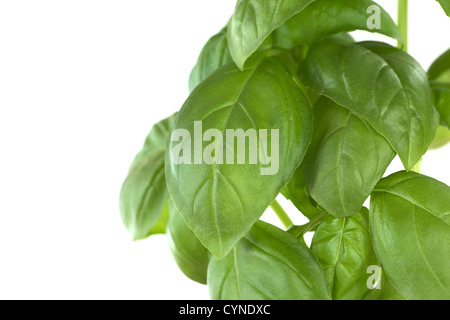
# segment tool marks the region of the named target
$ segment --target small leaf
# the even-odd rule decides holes
[[[166,172],[167,182],[172,198],[189,227],[193,230],[203,244],[215,255],[221,258],[228,254],[240,238],[246,234],[287,183],[302,160],[311,139],[312,131],[312,110],[306,98],[294,80],[283,68],[278,61],[256,58],[246,65],[246,69],[241,72],[233,64],[221,69],[199,85],[184,104],[174,126],[173,137],[166,154]],[[179,156],[174,151],[183,145],[183,160],[178,162],[173,159]],[[206,152],[205,143],[209,147],[214,146],[214,152]],[[215,135],[211,138],[203,138],[207,131]],[[236,132],[241,132],[240,138],[235,137]],[[250,136],[243,139],[244,133]],[[245,143],[251,139],[253,143]]]
[[[410,170],[419,160],[427,150],[433,139],[438,125],[438,114],[432,104],[431,92],[427,77],[419,63],[403,51],[385,44],[376,42],[369,42],[347,45],[328,39],[312,46],[309,51],[305,63],[300,70],[300,76],[306,85],[313,90],[330,98],[339,104],[351,110],[354,114],[368,122],[378,133],[384,136],[398,154],[406,169]]]
[[[232,300],[326,300],[330,299],[324,274],[313,255],[306,245],[289,234],[269,224],[259,221],[250,231],[222,261],[212,257],[208,271],[208,284],[210,291],[211,299]]]
[[[294,15],[302,10],[314,0],[277,0],[273,1],[257,0],[238,0],[236,5],[235,10],[228,27],[228,41],[231,55],[238,67],[242,70],[245,62],[260,46],[267,37],[276,29]]]
[[[191,73],[189,81],[189,88],[191,93],[196,86],[209,76],[213,72],[219,68],[229,63],[232,63],[233,61],[229,52],[227,40],[226,35],[226,29],[224,29],[214,36],[206,43],[199,56],[198,60]]]
[[[441,55],[433,62],[428,71],[428,75],[430,79],[431,80],[435,80],[440,77],[443,73],[449,70],[450,70],[450,49],[449,49]]]
[[[449,16],[450,18],[450,0],[437,0],[441,5],[448,17]]]
[[[382,180],[378,185],[371,196],[370,211],[370,224],[374,247],[383,268],[392,284],[399,293],[407,299],[421,300],[426,299],[450,299],[450,240],[450,187],[434,179],[412,172],[398,172]]]
[[[430,149],[437,149],[449,143],[450,141],[450,131],[448,127],[444,126],[439,126],[436,132],[436,134],[435,138],[430,146]]]
[[[314,108],[314,128],[313,140],[302,164],[308,189],[313,199],[327,212],[339,218],[356,215],[396,155],[385,138],[376,132],[367,121],[363,120],[348,109],[340,106],[323,96],[316,104]]]
[[[364,298],[371,291],[367,286],[367,270],[369,266],[376,265],[380,265],[373,249],[369,229],[369,218],[367,209],[363,208],[359,214],[347,218],[339,219],[329,215],[322,221],[314,235],[311,245],[312,252],[317,257],[320,264],[326,275],[332,296],[333,300],[359,300]]]
[[[331,35],[343,32],[348,32],[356,30],[363,30],[380,33],[398,40],[402,42],[402,38],[397,26],[388,13],[374,2],[369,0],[348,0],[344,1],[328,0],[320,0],[312,3],[299,13],[295,15],[273,32],[274,45],[288,49],[298,45],[312,44],[321,40]],[[371,11],[367,12],[369,8],[374,8],[375,5],[379,11],[379,23],[372,28],[368,22],[372,14]]]
[[[188,227],[184,221],[178,210],[171,199],[169,201],[169,212],[170,210],[169,222],[167,228],[167,233],[169,241],[169,246],[176,262],[180,269],[186,276],[192,280],[203,284],[207,284],[207,272],[209,261],[209,252],[201,243],[196,236]]]
[[[450,83],[436,82],[431,82],[431,88],[432,88],[435,100],[435,106],[439,113],[441,119],[441,123],[450,128]]]
[[[135,158],[130,168],[128,175],[123,184],[120,194],[120,209],[122,220],[126,228],[132,235],[134,240],[138,240],[146,238],[151,234],[163,232],[167,218],[165,206],[167,201],[168,194],[165,180],[164,167],[164,157],[166,144],[170,131],[175,120],[176,114],[170,117],[165,119],[153,126],[148,136],[142,149]]]

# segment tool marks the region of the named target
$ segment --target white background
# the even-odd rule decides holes
[[[133,243],[122,225],[118,209],[118,194],[129,165],[152,125],[179,109],[188,95],[187,85],[189,74],[204,43],[225,25],[234,8],[234,0],[126,1],[104,0],[10,1],[0,0],[0,299],[208,299],[207,287],[194,283],[183,276],[172,259],[164,235]],[[432,61],[449,47],[450,20],[434,0],[410,0],[410,52],[427,69]],[[448,164],[450,145],[440,150],[427,153],[422,172],[450,184]],[[396,0],[383,0],[378,2],[396,18]],[[385,37],[358,32],[356,39],[380,39],[396,44]],[[397,159],[388,172],[400,171],[401,165]],[[273,221],[270,212],[264,218]]]

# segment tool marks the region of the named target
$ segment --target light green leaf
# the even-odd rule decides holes
[[[380,265],[373,249],[369,229],[369,218],[367,209],[363,208],[359,214],[347,218],[339,219],[329,215],[322,221],[314,235],[311,245],[312,252],[317,257],[320,264],[326,275],[332,296],[333,300],[359,300],[364,298],[370,291],[367,285],[367,270],[369,266],[375,266]]]
[[[436,132],[435,138],[430,146],[430,149],[437,149],[445,145],[450,142],[450,130],[448,127],[444,126],[439,126]]]
[[[299,13],[295,15],[273,32],[274,45],[287,49],[299,45],[312,44],[331,35],[342,32],[348,32],[356,30],[363,30],[380,33],[398,40],[402,42],[402,38],[397,26],[387,12],[374,2],[369,0],[348,0],[344,1],[328,0],[320,0],[312,3]],[[379,13],[379,24],[373,25],[370,17],[374,14],[371,9],[368,13],[368,8],[374,8],[375,13]]]
[[[209,252],[201,243],[193,232],[188,227],[184,221],[178,210],[171,199],[169,201],[169,210],[170,214],[167,229],[167,233],[169,241],[169,246],[176,262],[180,269],[186,276],[192,280],[203,284],[207,284],[207,272],[209,261]]]
[[[153,126],[146,140],[142,149],[135,158],[131,166],[127,177],[122,186],[120,194],[120,209],[122,220],[126,228],[132,235],[134,240],[138,240],[143,239],[154,233],[161,233],[165,228],[165,222],[167,218],[165,207],[167,201],[168,193],[166,186],[164,170],[164,157],[166,144],[170,131],[175,120],[176,114],[170,117],[165,119]]]
[[[260,46],[267,37],[276,29],[294,15],[301,11],[314,0],[277,0],[273,1],[257,0],[238,0],[232,17],[228,26],[228,42],[232,58],[242,71],[245,62]]]
[[[449,16],[450,18],[450,0],[437,0],[441,5],[448,17]]]
[[[212,257],[208,271],[208,284],[210,291],[211,299],[234,300],[325,300],[330,299],[325,276],[316,259],[306,245],[289,234],[271,225],[260,221],[250,231],[222,261]]]
[[[233,61],[229,52],[227,40],[226,35],[227,34],[226,29],[224,29],[211,38],[209,40],[205,45],[200,54],[197,62],[192,71],[190,75],[189,84],[190,93],[192,92],[196,86],[209,76],[213,72],[219,68]]]
[[[382,180],[378,185],[371,196],[370,211],[370,224],[374,247],[383,268],[392,284],[399,293],[407,299],[421,300],[426,299],[450,299],[450,240],[450,187],[434,179],[412,172],[398,172]]]
[[[215,73],[195,89],[182,108],[174,126],[174,132],[183,132],[183,137],[174,138],[166,153],[166,173],[168,188],[177,207],[182,209],[181,213],[189,227],[193,230],[200,240],[212,253],[220,258],[228,254],[240,238],[246,234],[287,183],[303,158],[312,136],[312,110],[306,98],[296,83],[277,61],[258,57],[249,62],[243,72],[231,65]],[[238,130],[247,133],[256,144],[245,143],[237,152],[239,141],[232,136]],[[172,157],[177,157],[176,149],[184,144],[191,150],[183,150],[187,156],[177,165]],[[202,135],[207,131],[216,135],[213,143],[202,140]],[[267,144],[257,136],[263,136],[265,131],[267,138]],[[215,152],[202,147],[210,147],[216,145]],[[206,153],[208,161],[203,157]],[[194,121],[197,126],[194,131]]]
[[[349,109],[359,117],[365,120],[379,133],[384,136],[398,154],[407,170],[411,169],[427,150],[433,139],[438,125],[438,114],[432,104],[431,92],[427,77],[419,63],[406,53],[398,49],[382,43],[374,42],[369,42],[347,45],[328,39],[312,46],[309,51],[305,63],[301,69],[300,76],[306,85],[313,90],[330,98],[339,104]]]
[[[350,216],[357,214],[395,156],[394,152],[385,138],[376,132],[369,123],[356,115],[349,109],[340,106],[328,98],[321,97],[314,107],[314,129],[313,140],[302,164],[305,175],[305,179],[312,198],[327,212],[339,218]]]

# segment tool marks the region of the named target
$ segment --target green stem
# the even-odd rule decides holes
[[[278,202],[277,200],[274,200],[270,206],[285,227],[287,229],[293,225],[293,223],[291,219],[290,219],[288,215]]]
[[[398,48],[403,49],[406,53],[408,50],[408,0],[398,0],[398,25],[401,35],[403,39],[403,45],[399,40],[398,44]]]
[[[306,224],[302,226],[295,232],[294,236],[298,238],[303,237],[304,234],[312,230],[318,226],[322,221],[323,219],[327,214],[326,212],[323,212],[321,213],[312,219]]]

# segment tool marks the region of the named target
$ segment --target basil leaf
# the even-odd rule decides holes
[[[367,121],[377,132],[384,136],[398,154],[407,170],[411,169],[427,150],[433,139],[438,125],[438,115],[432,104],[431,92],[427,77],[421,66],[408,54],[398,49],[382,43],[374,42],[365,42],[357,44],[347,45],[328,39],[311,47],[300,75],[306,85],[313,90],[330,98],[339,104],[349,109],[361,118]]]
[[[367,286],[367,270],[369,266],[376,265],[380,265],[373,249],[369,229],[369,222],[368,209],[362,208],[359,214],[347,218],[339,219],[329,215],[322,221],[314,235],[311,245],[311,249],[313,253],[317,258],[326,275],[332,296],[333,300],[358,300],[363,298],[371,291]]]
[[[450,0],[437,0],[441,5],[448,17],[449,16],[450,18]]]
[[[169,220],[167,228],[167,233],[169,241],[169,247],[178,266],[185,275],[192,280],[203,284],[207,284],[207,272],[209,261],[209,252],[201,243],[193,232],[188,227],[171,199],[169,201],[169,212],[170,210]]]
[[[375,131],[368,122],[359,117],[349,109],[340,106],[328,98],[321,97],[314,107],[314,131],[312,143],[302,164],[305,175],[305,179],[312,198],[327,212],[338,218],[356,215],[396,155],[385,138]]]
[[[224,29],[214,36],[206,43],[199,56],[198,60],[191,73],[189,81],[189,87],[191,93],[195,87],[205,79],[214,71],[219,68],[233,61],[229,52],[227,40],[226,35],[226,29]]]
[[[242,73],[233,64],[223,68],[214,74],[196,88],[181,109],[174,127],[174,132],[183,132],[182,142],[176,138],[171,142],[166,154],[166,173],[168,188],[177,207],[183,208],[182,215],[188,225],[211,252],[220,258],[228,254],[240,238],[246,234],[286,184],[303,158],[312,136],[312,111],[307,99],[294,81],[277,61],[258,57],[250,61]],[[242,150],[236,152],[235,136],[236,130],[252,135],[253,131],[255,147],[246,151],[245,142],[251,138],[245,138]],[[207,148],[215,145],[213,156],[207,162],[202,158],[204,154],[202,136],[208,130],[214,133],[214,142],[208,144]],[[182,145],[190,147],[182,152],[190,153],[178,164],[171,160],[172,156],[177,157],[174,151]],[[258,133],[262,136],[265,130],[267,138],[267,148],[263,140],[257,138]],[[202,124],[194,130],[194,122]],[[197,141],[191,149],[191,139]],[[195,154],[192,161],[190,149]],[[226,138],[231,131],[230,138]]]
[[[303,168],[299,166],[289,182],[281,191],[284,197],[292,202],[297,209],[310,220],[319,215],[320,213],[319,209],[317,208],[317,204],[311,197],[307,188],[306,182],[304,176]]]
[[[129,172],[122,186],[120,194],[120,209],[122,220],[126,228],[132,235],[134,240],[138,240],[146,238],[150,235],[156,233],[162,233],[165,228],[165,224],[167,217],[165,206],[167,201],[168,193],[166,186],[164,170],[164,157],[166,144],[170,131],[175,120],[176,113],[153,126],[146,140],[142,149],[135,158],[129,170]]]
[[[269,224],[259,221],[245,237],[241,239],[232,252],[222,260],[212,257],[208,271],[208,285],[210,289],[211,299],[238,300],[293,300],[297,299],[308,300],[316,299],[321,300],[330,299],[325,276],[313,255],[306,245],[289,234]],[[266,272],[270,271],[270,275]]]
[[[347,0],[343,1],[331,0],[320,0],[312,3],[299,13],[294,16],[274,31],[273,36],[275,45],[287,49],[297,45],[312,44],[333,34],[358,30],[363,30],[380,33],[398,40],[401,42],[402,38],[397,26],[388,13],[374,2],[369,0]],[[370,30],[368,21],[371,15],[368,8],[376,5],[379,10],[379,25]]]
[[[371,232],[376,253],[388,277],[398,292],[407,299],[450,299],[450,243],[450,187],[434,179],[412,172],[398,172],[382,180],[378,185],[371,196],[370,211],[370,218]]]
[[[431,80],[435,80],[441,76],[444,73],[449,70],[450,70],[450,49],[449,49],[441,55],[433,62],[428,71],[428,75],[430,79]],[[450,79],[447,80],[450,81]]]
[[[440,114],[441,122],[448,127],[450,127],[450,83],[436,82],[431,82],[431,86],[435,99],[435,106],[439,113]]]
[[[278,0],[274,1],[256,0],[238,0],[232,17],[228,26],[228,42],[231,55],[238,67],[242,70],[245,62],[260,46],[267,37],[276,29],[294,15],[302,10],[314,0]]]
[[[450,142],[450,131],[448,127],[444,126],[439,126],[436,132],[435,138],[430,146],[430,149],[437,149],[445,145]]]
[[[381,287],[379,291],[378,300],[405,300],[405,299],[394,287],[387,277],[382,268],[381,281]]]

